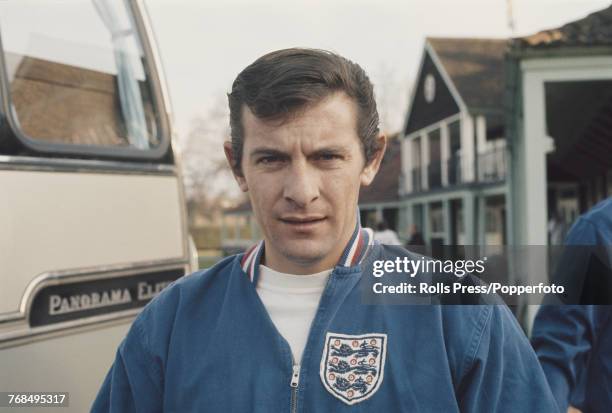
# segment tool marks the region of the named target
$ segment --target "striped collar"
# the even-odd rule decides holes
[[[373,231],[369,228],[362,228],[358,221],[351,238],[341,256],[337,266],[348,267],[352,267],[360,264],[367,254],[368,249],[374,242]],[[248,275],[250,280],[256,285],[259,277],[259,265],[264,252],[264,241],[261,240],[246,251],[241,260],[241,266],[243,271]]]

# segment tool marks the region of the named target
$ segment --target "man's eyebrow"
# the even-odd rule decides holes
[[[259,147],[251,151],[248,158],[254,158],[262,156],[274,156],[289,157],[290,154],[281,150],[273,148],[265,147]],[[309,156],[332,153],[344,154],[350,151],[345,146],[339,145],[334,145],[332,146],[326,146],[318,148],[312,150]]]
[[[253,150],[249,155],[250,158],[254,158],[260,156],[288,156],[288,154],[287,153],[277,149],[271,148],[261,147]]]
[[[334,153],[343,154],[350,151],[347,147],[339,145],[335,145],[333,146],[326,146],[318,148],[312,151],[312,155],[331,153]]]

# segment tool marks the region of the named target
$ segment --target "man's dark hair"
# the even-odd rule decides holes
[[[245,104],[257,118],[264,119],[284,119],[299,110],[316,103],[334,92],[342,91],[355,101],[358,109],[357,129],[367,164],[371,161],[374,155],[380,148],[377,138],[379,131],[379,119],[372,84],[365,72],[359,65],[337,54],[325,50],[294,48],[272,52],[261,57],[243,70],[236,78],[228,95],[230,114],[231,140],[235,163],[232,167],[237,171],[241,170],[244,130],[242,119],[242,109]]]

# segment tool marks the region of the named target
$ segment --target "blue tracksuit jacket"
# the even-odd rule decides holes
[[[566,411],[569,404],[576,406],[584,413],[612,413],[612,305],[556,305],[541,307],[536,317],[532,334],[532,341],[554,394],[562,411]],[[578,219],[568,234],[565,243],[569,245],[561,261],[563,277],[568,278],[560,281],[573,287],[571,293],[578,289],[581,296],[610,302],[610,297],[601,297],[602,293],[609,296],[612,279],[612,198],[608,198],[598,204],[590,211]],[[594,250],[578,246],[600,246],[597,262],[602,269],[593,271]],[[595,274],[597,278],[595,283],[588,279]]]
[[[245,254],[226,258],[211,268],[180,279],[149,303],[136,319],[117,352],[116,359],[103,384],[92,410],[96,412],[266,412],[487,412],[557,412],[556,404],[534,352],[509,310],[503,305],[454,305],[370,306],[361,304],[361,293],[358,282],[369,261],[412,254],[402,248],[370,245],[371,233],[357,228],[352,239],[326,285],[310,330],[302,360],[294,361],[288,344],[275,328],[255,289],[263,247],[262,243]]]

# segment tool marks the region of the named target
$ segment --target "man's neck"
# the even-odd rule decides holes
[[[265,250],[261,263],[278,272],[289,274],[302,275],[315,274],[329,269],[335,267],[339,260],[342,253],[342,250],[337,254],[330,255],[319,260],[305,261],[293,260],[269,250]]]

